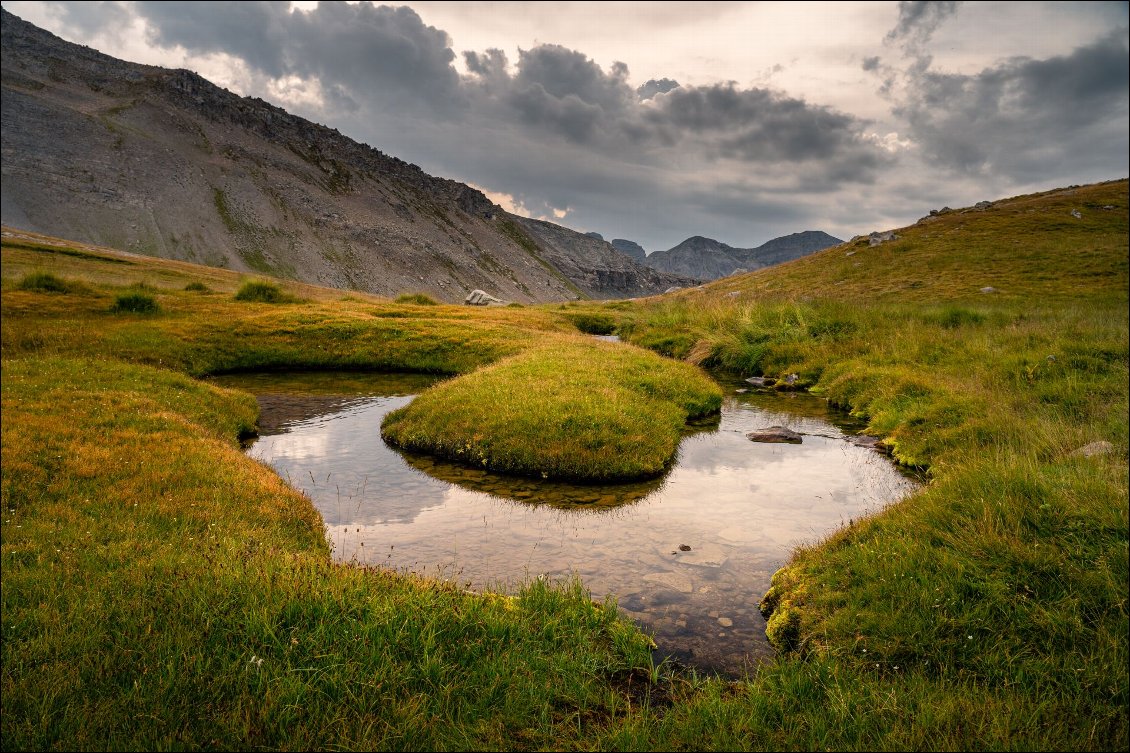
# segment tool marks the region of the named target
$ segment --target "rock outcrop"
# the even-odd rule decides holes
[[[463,302],[467,305],[484,306],[497,306],[506,305],[507,302],[492,296],[481,289],[472,290],[465,298]]]
[[[513,220],[528,240],[525,245],[531,256],[541,263],[558,271],[577,295],[595,298],[635,297],[656,294],[672,287],[684,287],[697,281],[675,274],[665,273],[639,265],[615,250],[609,243],[587,235],[579,234],[550,222],[514,216]]]

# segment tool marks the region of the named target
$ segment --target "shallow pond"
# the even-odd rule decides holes
[[[391,449],[380,438],[381,419],[435,381],[422,376],[337,374],[237,375],[215,380],[254,393],[261,404],[260,436],[247,450],[311,497],[324,518],[337,560],[375,564],[453,580],[474,589],[513,590],[525,578],[579,576],[596,599],[614,593],[621,608],[655,637],[660,653],[699,668],[736,674],[770,653],[757,603],[795,545],[815,541],[848,522],[900,498],[918,486],[878,453],[845,440],[862,428],[811,395],[754,390],[742,382],[728,382],[720,420],[688,430],[674,467],[664,477],[643,483],[585,487],[500,476]],[[746,440],[746,432],[777,424],[804,434],[802,444],[761,444]]]

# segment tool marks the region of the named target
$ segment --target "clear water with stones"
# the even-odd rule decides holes
[[[587,486],[502,476],[392,449],[380,437],[380,420],[436,380],[418,375],[331,374],[235,375],[215,380],[254,393],[261,404],[260,435],[247,449],[311,498],[322,514],[336,558],[453,580],[472,589],[514,591],[525,579],[579,577],[596,600],[613,593],[621,609],[654,636],[659,652],[701,669],[738,675],[770,653],[757,603],[796,545],[819,540],[837,528],[903,497],[918,485],[879,453],[847,441],[863,428],[812,395],[756,390],[737,380],[722,382],[727,394],[719,419],[688,429],[672,469],[661,478],[639,483]],[[746,440],[745,433],[777,424],[804,434],[802,444],[761,444]]]

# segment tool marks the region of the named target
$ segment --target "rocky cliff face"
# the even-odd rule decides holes
[[[60,39],[2,11],[2,219],[5,224],[142,253],[388,295],[421,290],[448,301],[460,301],[472,289],[484,289],[502,298],[526,302],[658,293],[673,284],[650,269],[625,261],[606,244],[557,226],[526,234],[524,220],[506,214],[478,191],[460,183],[428,175],[419,168],[257,99],[239,97],[190,72],[127,63]],[[572,260],[567,253],[589,240],[609,249]]]
[[[737,271],[751,271],[786,262],[843,242],[839,239],[821,231],[805,231],[774,239],[756,248],[736,248],[709,238],[698,236],[691,237],[671,249],[654,253],[647,257],[644,263],[660,270],[706,280],[716,279],[730,275]]]
[[[697,284],[697,280],[676,274],[667,273],[641,266],[613,248],[611,244],[590,234],[581,235],[553,223],[510,215],[511,219],[539,249],[538,254],[548,265],[556,269],[574,285],[578,293],[597,298],[637,297],[664,291],[671,287],[684,287]]]
[[[645,263],[647,255],[645,249],[637,243],[633,241],[624,239],[614,239],[609,243],[618,251],[624,254],[638,263]]]

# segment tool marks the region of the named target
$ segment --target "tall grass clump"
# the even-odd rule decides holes
[[[205,283],[198,281],[194,281],[185,285],[184,290],[187,292],[192,292],[207,293],[212,291]]]
[[[949,305],[936,310],[928,310],[924,312],[923,319],[927,322],[936,324],[946,329],[954,329],[982,324],[986,318],[985,314],[979,311],[965,307],[954,305]]]
[[[279,303],[290,303],[297,302],[297,298],[283,291],[279,285],[267,281],[255,280],[245,282],[235,294],[234,299],[242,302]]]
[[[395,299],[395,303],[404,304],[430,306],[438,305],[438,302],[430,296],[424,293],[414,293],[410,294],[402,294]]]
[[[19,290],[55,293],[67,293],[76,291],[76,284],[58,277],[50,273],[38,271],[26,274],[17,285]]]
[[[131,291],[118,295],[110,310],[115,313],[131,313],[148,314],[157,313],[160,309],[158,302],[151,294],[139,291]]]
[[[615,333],[617,328],[617,318],[610,314],[599,311],[578,311],[568,313],[567,317],[580,332],[592,335],[611,335]]]

